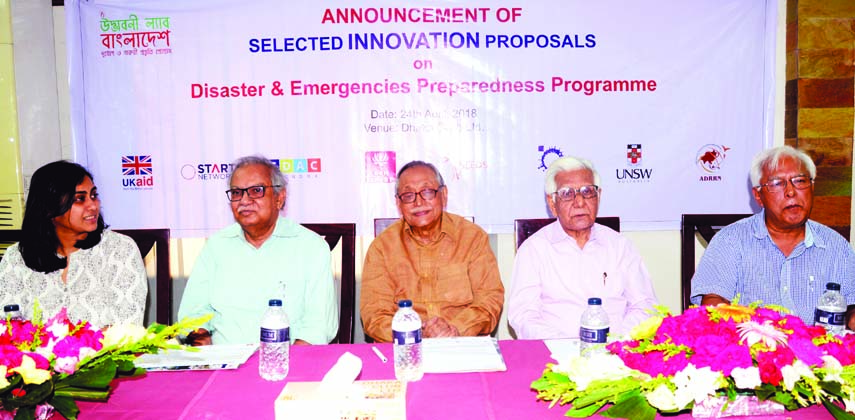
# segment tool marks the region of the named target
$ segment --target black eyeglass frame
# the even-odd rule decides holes
[[[445,185],[440,185],[437,189],[426,188],[421,190],[417,192],[407,192],[395,195],[402,203],[408,204],[412,203],[416,201],[416,195],[420,196],[423,200],[427,201],[431,201],[435,199],[441,189],[445,188]],[[407,197],[411,197],[411,199],[404,199],[405,195]],[[431,196],[426,198],[425,194],[426,193]]]
[[[255,199],[264,197],[267,189],[272,188],[278,188],[282,185],[255,185],[245,188],[233,188],[225,191],[226,195],[230,202],[237,202],[242,200],[245,194],[251,199]],[[255,188],[261,188],[261,195],[255,196],[248,191]],[[236,198],[232,198],[235,193],[240,192],[239,196]]]

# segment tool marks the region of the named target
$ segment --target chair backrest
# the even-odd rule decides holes
[[[396,218],[374,218],[374,236],[376,237],[392,224],[402,218],[398,217]],[[464,216],[464,218],[474,223],[474,217],[470,216]]]
[[[162,228],[154,229],[137,229],[115,230],[115,232],[129,236],[136,244],[143,258],[148,255],[152,248],[155,247],[156,269],[156,283],[155,300],[156,309],[155,318],[157,323],[165,325],[171,324],[173,298],[170,268],[170,255],[169,248],[170,230]]]
[[[545,226],[555,221],[555,218],[539,218],[535,219],[516,219],[514,224],[516,249],[530,236]],[[620,217],[597,217],[595,220],[596,223],[606,226],[620,233]]]
[[[170,233],[169,229],[134,229],[130,230],[116,230],[114,231],[128,236],[136,243],[143,259],[156,244],[156,310],[155,314],[156,322],[166,325],[171,324],[172,310],[172,288],[169,267],[169,241]],[[10,245],[20,241],[23,235],[22,230],[0,230],[0,245]]]
[[[339,328],[337,336],[332,342],[347,344],[352,344],[355,318],[355,249],[356,225],[351,223],[343,224],[302,224],[307,228],[324,237],[332,251],[340,241],[342,242],[341,255],[340,311]]]
[[[682,214],[681,237],[681,287],[682,309],[685,310],[691,305],[690,299],[691,291],[691,280],[695,271],[695,238],[698,233],[708,243],[721,228],[744,218],[751,216],[751,214]]]

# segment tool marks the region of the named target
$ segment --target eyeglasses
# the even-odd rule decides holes
[[[423,200],[429,201],[434,199],[436,195],[444,186],[443,184],[436,189],[431,189],[427,188],[420,191],[418,193],[412,192],[401,193],[396,196],[399,199],[404,203],[411,203],[415,201],[417,193]]]
[[[758,188],[766,187],[767,191],[771,193],[775,193],[783,191],[786,188],[788,180],[786,179],[773,179],[761,185]],[[803,190],[808,188],[812,185],[813,179],[804,175],[800,175],[788,179],[795,189]]]
[[[235,188],[227,190],[225,192],[229,200],[233,202],[240,201],[243,197],[245,192],[251,200],[252,199],[262,198],[265,194],[265,190],[268,188],[277,188],[281,185],[274,185],[268,186],[258,185],[245,188]]]
[[[559,201],[570,201],[575,200],[577,193],[585,199],[591,199],[597,197],[599,187],[595,185],[586,185],[576,189],[570,187],[566,187],[559,190],[553,193]]]

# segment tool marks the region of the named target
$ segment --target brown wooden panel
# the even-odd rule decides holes
[[[805,108],[799,109],[798,116],[798,135],[799,139],[812,138],[847,137],[853,137],[853,124],[855,121],[855,109],[850,108]]]
[[[852,168],[849,166],[817,166],[817,175],[814,192],[814,196],[851,196],[852,176]]]
[[[833,49],[811,50],[798,49],[797,53],[798,57],[798,64],[797,74],[799,78],[852,78],[855,74],[855,68],[853,68],[853,49]]]
[[[798,138],[798,113],[799,111],[797,107],[789,108],[785,109],[784,134],[785,138]]]
[[[852,42],[855,41],[855,35],[851,23],[853,19],[849,18],[804,18],[799,20],[798,29],[798,49],[847,49],[852,48]]]
[[[855,18],[855,1],[849,0],[798,0],[798,14],[799,20],[814,17],[846,17]]]
[[[811,218],[829,226],[848,226],[851,222],[851,197],[839,196],[815,196]]]
[[[798,24],[794,22],[789,22],[786,26],[786,34],[785,47],[787,52],[793,51],[798,48]]]
[[[785,60],[785,74],[786,80],[795,80],[798,76],[798,50],[791,50],[786,53]]]
[[[842,79],[799,79],[796,98],[799,108],[851,108],[855,102],[855,81],[851,78],[846,78]],[[790,95],[789,88],[791,83],[787,81],[787,107],[789,107]]]
[[[819,138],[793,139],[792,143],[787,140],[784,143],[805,151],[811,156],[817,166],[852,166],[852,157],[853,153],[852,146],[853,141],[852,138],[841,137],[837,138]]]
[[[785,109],[788,110],[797,108],[799,105],[800,81],[798,80],[788,80],[785,84]]]

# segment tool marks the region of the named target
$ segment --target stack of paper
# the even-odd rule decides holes
[[[151,371],[174,370],[200,370],[235,369],[247,361],[257,348],[259,344],[240,344],[236,345],[213,345],[196,347],[189,350],[169,350],[156,354],[145,354],[136,359],[135,363],[136,367],[143,368]],[[199,351],[191,351],[195,348]]]
[[[486,336],[482,337],[427,338],[422,340],[423,367],[424,373],[451,373],[474,372],[506,371],[507,369],[495,338]]]

